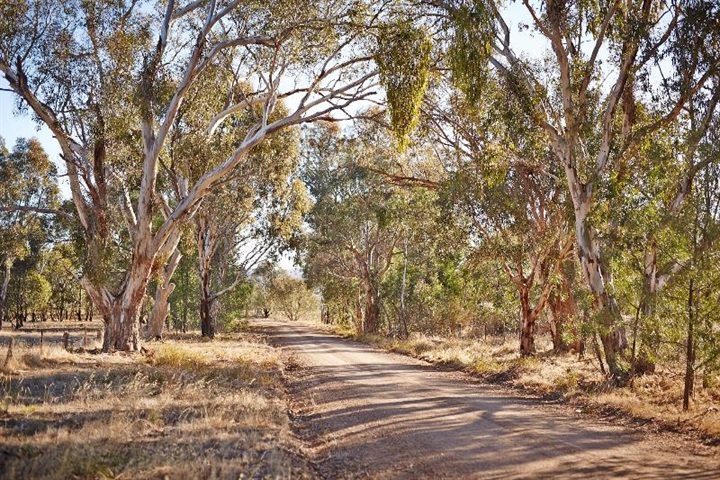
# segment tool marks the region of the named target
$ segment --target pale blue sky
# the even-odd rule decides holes
[[[7,146],[10,148],[15,144],[16,139],[22,137],[27,138],[32,137],[36,137],[40,140],[47,151],[55,158],[59,155],[60,150],[50,131],[44,126],[38,130],[38,125],[33,121],[29,115],[16,116],[14,113],[16,98],[15,94],[4,90],[0,90],[0,136],[4,137]],[[7,89],[9,86],[3,76],[0,75],[0,89]]]
[[[16,95],[10,91],[0,90],[0,134],[4,139],[8,149],[12,149],[18,138],[37,138],[41,143],[53,162],[55,162],[61,175],[65,172],[65,167],[60,158],[60,149],[52,134],[48,128],[33,121],[32,117],[27,113],[20,115],[15,115]],[[70,195],[68,183],[61,178],[60,184],[61,192],[68,199]],[[0,89],[9,88],[4,76],[0,75]]]

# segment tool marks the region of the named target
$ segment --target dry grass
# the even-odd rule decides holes
[[[16,342],[12,364],[0,381],[0,478],[268,478],[303,478],[309,476],[307,464],[295,454],[282,389],[281,363],[277,351],[263,342],[260,336],[244,334],[229,335],[212,342],[202,342],[194,335],[173,335],[165,343],[148,345],[151,351],[146,355],[69,353],[57,345],[41,345],[25,341]],[[0,360],[4,361],[5,351],[3,347]]]
[[[720,389],[717,381],[704,382],[700,374],[696,380],[696,392],[689,412],[682,412],[683,377],[680,366],[661,366],[655,374],[639,377],[627,386],[620,388],[612,386],[602,375],[595,360],[588,355],[581,359],[575,354],[552,355],[550,343],[543,339],[538,340],[539,355],[531,358],[519,358],[517,339],[510,337],[491,337],[483,339],[451,338],[413,334],[407,340],[393,339],[381,336],[356,335],[349,331],[330,327],[336,333],[379,346],[385,349],[435,363],[450,365],[480,376],[492,382],[501,382],[539,395],[562,399],[573,403],[584,410],[613,411],[638,420],[653,422],[661,428],[697,432],[714,444],[720,442]]]

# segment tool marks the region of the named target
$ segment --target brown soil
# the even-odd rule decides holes
[[[706,479],[720,478],[720,449],[699,445],[672,434],[659,435],[594,420],[565,406],[550,403],[500,387],[489,385],[462,373],[435,367],[423,361],[388,353],[325,333],[313,327],[297,323],[289,324],[271,320],[256,320],[256,324],[284,351],[289,360],[286,370],[293,402],[293,426],[317,468],[318,476],[325,478],[680,478]]]

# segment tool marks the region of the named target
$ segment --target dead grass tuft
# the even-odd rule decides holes
[[[0,378],[0,436],[4,439],[0,452],[0,478],[164,478],[308,478],[310,470],[304,460],[294,454],[282,386],[281,364],[278,352],[256,335],[226,335],[213,342],[202,342],[197,336],[185,335],[150,345],[148,355],[70,353],[57,346],[18,342],[15,373]]]

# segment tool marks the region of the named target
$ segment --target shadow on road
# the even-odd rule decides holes
[[[261,325],[276,343],[290,350],[305,366],[291,376],[290,387],[294,397],[305,401],[306,407],[297,432],[311,444],[320,462],[320,473],[327,477],[418,478],[665,478],[720,479],[717,460],[663,450],[630,431],[609,426],[592,425],[551,408],[536,399],[524,398],[472,380],[459,373],[443,372],[425,363],[398,355],[388,354],[359,343],[324,334],[310,327],[269,321]]]

